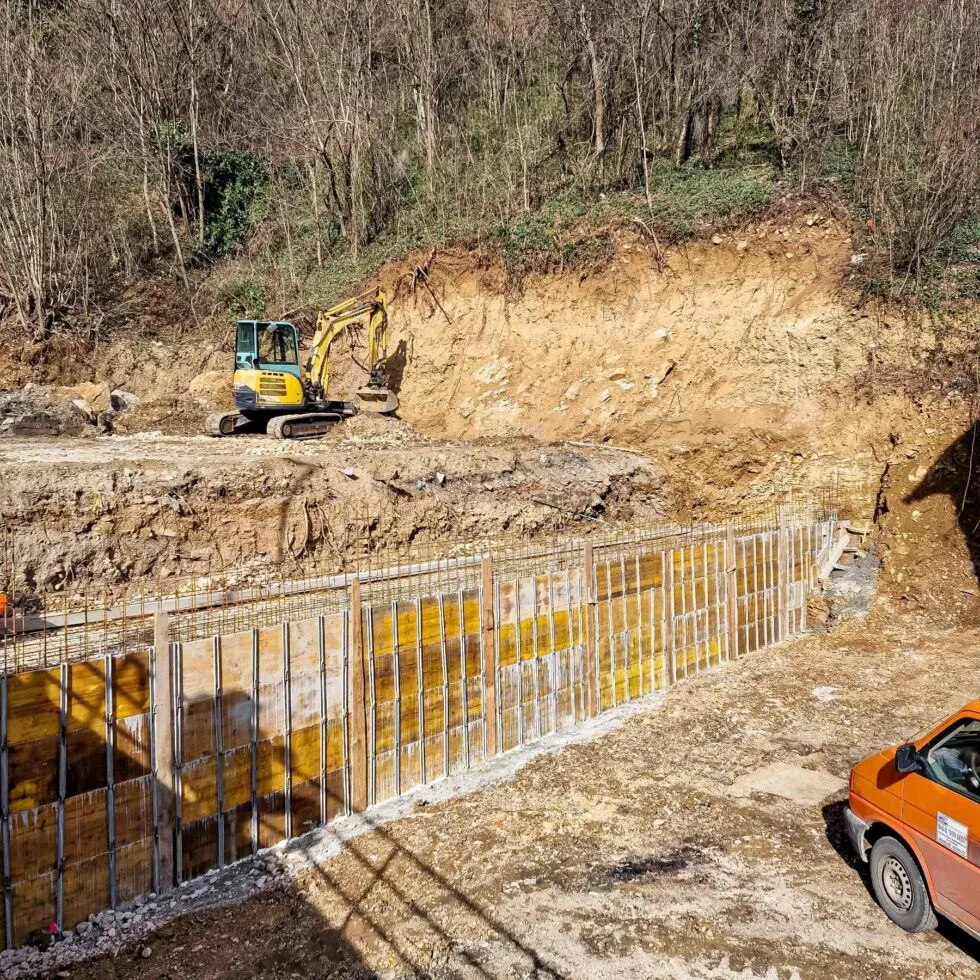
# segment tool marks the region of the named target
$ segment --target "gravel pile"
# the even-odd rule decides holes
[[[150,894],[112,910],[91,915],[70,931],[49,933],[43,930],[33,933],[27,945],[0,953],[0,976],[8,980],[32,980],[36,978],[70,976],[70,967],[90,959],[116,956],[127,950],[138,950],[144,958],[152,957],[154,938],[172,938],[175,932],[170,924],[176,918],[206,909],[239,902],[258,893],[286,888],[291,875],[287,860],[277,848],[246,859],[220,870],[214,870],[165,895]]]

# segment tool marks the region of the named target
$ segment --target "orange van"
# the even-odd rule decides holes
[[[980,939],[980,700],[976,700],[914,740],[876,754],[855,766],[850,775],[849,807],[844,813],[848,837],[861,859],[869,863],[872,889],[887,916],[910,933],[936,927],[938,912]]]

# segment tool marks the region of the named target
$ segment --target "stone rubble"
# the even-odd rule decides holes
[[[283,853],[283,844],[275,848],[244,859],[223,869],[215,869],[198,878],[184,884],[167,895],[148,894],[110,910],[90,915],[71,930],[44,938],[52,940],[47,950],[28,945],[0,952],[0,976],[7,980],[33,980],[38,977],[69,976],[71,967],[92,959],[117,956],[128,950],[145,959],[153,955],[152,939],[159,933],[163,937],[174,934],[168,924],[177,918],[207,909],[238,903],[260,892],[287,889],[291,874],[290,866],[296,859]]]

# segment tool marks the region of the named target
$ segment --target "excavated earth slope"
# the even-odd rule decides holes
[[[528,276],[517,286],[500,266],[459,251],[410,258],[380,273],[392,295],[392,379],[399,392],[401,421],[359,419],[320,443],[276,445],[256,437],[220,442],[197,436],[205,412],[228,403],[232,335],[210,344],[186,339],[111,342],[88,362],[67,364],[62,381],[96,380],[140,396],[140,406],[114,422],[119,438],[1,439],[0,513],[20,526],[28,585],[48,587],[75,579],[104,580],[207,570],[255,556],[263,563],[362,550],[366,509],[373,539],[397,545],[456,537],[547,533],[562,525],[595,526],[595,520],[706,519],[732,514],[755,514],[790,493],[809,499],[832,497],[849,517],[870,519],[901,466],[922,479],[969,422],[963,400],[911,399],[893,380],[914,374],[939,341],[937,326],[924,314],[862,301],[848,231],[832,219],[813,213],[783,223],[761,222],[707,242],[690,242],[661,254],[630,232],[619,235],[615,256],[605,268]],[[952,493],[936,493],[928,505],[961,569],[967,569]],[[342,350],[334,357],[334,394],[343,395],[362,380]],[[23,383],[23,371],[0,362],[0,387]],[[951,326],[969,334],[969,315],[945,320],[943,342],[948,344]],[[919,546],[902,538],[912,564]],[[960,594],[971,603],[968,572]],[[903,495],[889,495],[894,516]]]
[[[243,569],[249,565],[268,570],[318,558],[330,563],[375,552],[375,561],[409,544],[506,537],[536,537],[567,523],[597,524],[656,520],[669,511],[659,468],[640,455],[597,448],[541,447],[528,443],[455,444],[418,435],[403,422],[361,416],[321,440],[285,444],[256,436],[219,441],[196,437],[150,435],[72,440],[0,440],[0,513],[18,527],[16,545],[21,587],[46,591],[95,582],[106,583]]]

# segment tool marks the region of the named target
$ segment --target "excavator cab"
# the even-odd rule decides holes
[[[282,321],[239,321],[236,330],[235,372],[233,390],[236,407],[239,411],[253,411],[268,408],[276,409],[303,406],[305,401],[300,363],[298,331],[293,324]]]

